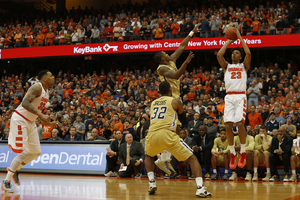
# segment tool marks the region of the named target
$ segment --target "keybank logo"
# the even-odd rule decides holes
[[[93,47],[87,46],[83,48],[78,47],[74,47],[74,54],[81,54],[102,52],[104,50],[106,52],[108,52],[111,48],[114,51],[118,51],[118,46],[110,46],[109,44],[105,44],[104,46]]]

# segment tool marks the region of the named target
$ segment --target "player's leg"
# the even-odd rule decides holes
[[[269,181],[270,177],[271,179],[271,174],[270,165],[269,158],[270,152],[268,151],[264,151],[264,164],[265,162],[267,172],[266,173],[266,177],[261,180],[265,181]]]
[[[289,180],[289,181],[293,181],[297,180],[296,170],[297,162],[297,156],[293,155],[292,154],[290,161],[291,168],[292,172],[292,174]]]
[[[246,130],[244,124],[245,124],[246,112],[246,106],[247,104],[246,95],[241,95],[241,98],[238,103],[236,109],[235,121],[233,122],[237,122],[238,130],[238,132],[241,144],[240,155],[240,159],[238,164],[239,168],[243,168],[245,166],[246,160],[246,149],[245,151],[246,145],[246,135],[247,137]]]
[[[155,166],[154,162],[154,158],[149,156],[149,155],[146,154],[145,159],[145,165],[149,181],[149,191],[148,191],[150,195],[155,194],[155,192],[157,189],[155,180],[154,175],[154,170]]]
[[[223,155],[224,163],[225,172],[224,173],[223,180],[228,180],[229,178],[228,172],[229,164],[229,154],[228,153],[224,153]]]
[[[253,153],[253,168],[254,172],[252,181],[253,180],[254,181],[258,181],[258,173],[259,157],[259,153],[261,153],[256,150],[254,150]]]
[[[225,125],[227,137],[229,147],[230,151],[230,167],[232,170],[236,168],[237,162],[236,164],[237,156],[234,146],[234,136],[232,128],[233,126],[233,122],[226,122]]]
[[[251,151],[246,151],[247,170],[247,174],[245,180],[250,181],[252,180],[251,169],[252,171],[253,154],[253,152]]]
[[[216,169],[218,157],[217,154],[212,154],[211,159],[211,165],[213,170],[213,174],[211,178],[211,180],[217,180],[218,176],[217,178],[217,170]]]

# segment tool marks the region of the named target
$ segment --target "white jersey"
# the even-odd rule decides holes
[[[227,68],[225,72],[225,84],[226,92],[242,92],[246,91],[247,74],[243,63],[238,63],[240,64],[228,64]]]
[[[43,111],[45,107],[45,106],[49,99],[49,95],[48,91],[45,91],[41,83],[40,82],[35,84],[40,84],[42,88],[42,92],[40,96],[35,99],[31,102],[31,105],[35,108],[41,111]],[[16,111],[17,113],[26,119],[30,121],[34,121],[38,116],[28,111],[20,104],[17,108]],[[27,93],[24,98],[25,98],[28,93]]]

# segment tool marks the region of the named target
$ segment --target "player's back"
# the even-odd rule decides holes
[[[153,132],[155,131],[164,129],[174,131],[177,125],[177,117],[178,119],[177,112],[173,109],[172,105],[172,101],[175,99],[173,98],[174,97],[164,96],[152,102],[150,111],[151,121],[150,123],[149,132]]]
[[[226,92],[245,92],[246,90],[247,74],[243,63],[238,63],[240,64],[228,64],[227,68],[225,72],[225,84]]]
[[[49,98],[49,96],[48,91],[45,91],[41,83],[39,82],[35,84],[40,84],[42,88],[42,91],[40,96],[34,99],[31,103],[32,106],[37,109],[41,111],[43,111],[47,102],[48,102]],[[34,121],[38,116],[30,112],[23,107],[21,103],[17,108],[16,111],[17,112],[23,116],[30,121]],[[27,92],[27,94],[25,96],[29,94]]]
[[[176,64],[172,61],[170,61],[170,65],[168,65],[160,64],[157,69],[158,75],[159,73],[159,77],[161,81],[161,82],[166,81],[168,81],[172,87],[172,96],[175,98],[179,98],[180,96],[180,80],[178,79],[171,79],[164,76],[160,75],[159,70],[161,67],[166,67],[170,70],[174,71],[178,71],[177,70]]]

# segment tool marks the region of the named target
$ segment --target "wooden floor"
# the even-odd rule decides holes
[[[179,179],[171,180],[157,179],[157,185],[158,189],[156,195],[149,196],[147,192],[148,190],[148,178],[135,179],[107,178],[100,176],[80,176],[58,175],[24,174],[20,174],[21,186],[16,186],[13,182],[13,187],[16,192],[12,195],[1,193],[1,200],[51,200],[49,199],[74,200],[103,199],[137,200],[147,200],[158,199],[156,200],[196,199],[196,185],[194,180]],[[272,182],[274,183],[264,182],[254,182],[236,181],[232,182],[219,180],[221,181],[204,181],[208,191],[214,195],[211,199],[234,200],[232,199],[263,200],[300,200],[300,184],[294,183]],[[0,173],[1,182],[5,177],[5,173]]]

